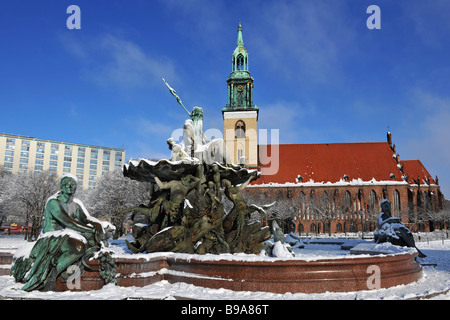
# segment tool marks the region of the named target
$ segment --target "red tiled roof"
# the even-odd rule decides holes
[[[434,180],[430,174],[421,162],[420,160],[403,160],[400,162],[404,165],[403,169],[404,173],[409,177],[408,183],[417,183],[417,178],[420,177],[420,184],[425,184],[427,179],[430,179],[429,183],[432,184],[436,184],[435,180]]]
[[[346,174],[350,182],[354,179],[360,179],[363,181],[369,181],[373,179],[380,181],[403,181],[401,172],[394,157],[394,153],[387,142],[378,142],[374,143],[340,143],[318,144],[289,144],[279,145],[279,168],[275,175],[268,175],[263,171],[272,164],[266,164],[273,157],[272,162],[278,158],[270,153],[276,150],[276,146],[270,145],[259,145],[259,159],[260,165],[258,169],[262,172],[261,178],[256,181],[255,184],[274,183],[295,183],[298,176],[303,177],[303,182],[308,182],[312,180],[315,182],[339,182]],[[395,178],[391,179],[391,174],[395,174]]]

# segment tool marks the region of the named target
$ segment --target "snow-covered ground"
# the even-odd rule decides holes
[[[434,232],[436,233],[422,233],[420,239],[416,239],[417,247],[425,253],[427,257],[418,261],[422,264],[429,264],[423,267],[423,277],[417,282],[385,289],[372,290],[342,293],[328,293],[314,294],[292,293],[279,294],[264,292],[247,292],[205,288],[183,283],[170,284],[166,280],[143,287],[121,287],[110,284],[105,286],[100,290],[84,292],[25,292],[21,290],[22,284],[16,284],[11,276],[0,276],[0,299],[8,299],[12,298],[25,299],[72,300],[108,300],[131,299],[187,299],[210,300],[304,300],[317,299],[321,300],[388,299],[414,299],[421,298],[450,300],[450,242],[445,233]],[[304,240],[305,248],[294,248],[295,258],[318,259],[336,257],[342,257],[348,255],[348,251],[342,250],[340,245],[332,244],[319,244],[330,240],[341,242],[348,245],[354,245],[361,242],[368,242],[372,240],[360,240],[354,235],[353,239],[331,238],[309,238]],[[21,236],[0,236],[0,251],[14,252],[25,243]],[[124,243],[124,238],[112,242],[111,249],[115,251],[118,256],[129,253]],[[256,260],[264,257],[254,256]],[[241,259],[235,255],[234,259]]]

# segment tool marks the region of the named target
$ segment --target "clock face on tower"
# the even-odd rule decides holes
[[[242,92],[244,89],[245,88],[241,85],[237,85],[239,86],[237,88],[238,92]]]

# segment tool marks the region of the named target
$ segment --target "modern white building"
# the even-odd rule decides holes
[[[15,173],[26,171],[47,171],[56,172],[60,177],[65,173],[70,173],[76,175],[78,179],[78,185],[86,189],[94,187],[96,178],[101,176],[105,172],[111,171],[117,168],[122,168],[125,157],[125,150],[123,149],[95,146],[57,141],[14,135],[0,133],[0,166],[3,166],[5,170]]]

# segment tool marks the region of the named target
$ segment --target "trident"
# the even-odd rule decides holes
[[[171,93],[176,99],[177,101],[183,108],[188,114],[190,117],[191,115],[191,114],[186,108],[183,104],[181,100],[174,89],[166,82],[164,78],[162,78],[162,79],[165,84],[169,89]]]

